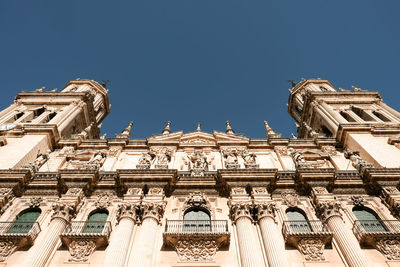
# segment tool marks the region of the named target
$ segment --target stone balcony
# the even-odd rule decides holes
[[[172,247],[176,250],[181,261],[190,262],[213,262],[215,254],[221,247],[228,246],[230,241],[230,233],[228,227],[228,220],[222,220],[167,220],[165,226],[165,230],[163,234],[164,245]]]
[[[332,233],[329,229],[327,225],[322,224],[319,220],[312,220],[310,221],[284,221],[282,231],[284,237],[285,243],[293,246],[298,248],[298,249],[304,256],[307,261],[324,261],[325,259],[323,253],[325,245],[331,242],[332,238]]]
[[[17,249],[33,245],[34,241],[41,231],[39,224],[36,222],[0,222],[0,261],[3,261]]]
[[[65,245],[68,247],[71,256],[69,260],[71,262],[86,262],[95,249],[104,246],[108,245],[109,238],[112,230],[110,221],[75,221],[70,223],[64,231],[60,236],[63,243]]]
[[[359,241],[362,246],[373,247],[380,251],[389,260],[400,260],[400,221],[394,220],[356,220],[353,225],[353,232],[356,237]]]

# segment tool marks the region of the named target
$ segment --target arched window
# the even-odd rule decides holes
[[[102,233],[107,220],[109,214],[107,210],[96,210],[96,211],[90,214],[84,228],[82,232],[85,233]]]
[[[380,112],[376,111],[371,112],[377,117],[383,121],[386,122],[390,122],[392,121]]]
[[[360,108],[356,107],[352,107],[352,111],[356,114],[362,119],[365,121],[375,121],[375,119],[369,115],[366,111]]]
[[[8,230],[7,233],[28,233],[31,229],[34,224],[41,213],[41,211],[38,207],[33,209],[29,209],[22,212],[18,215],[16,219]]]
[[[341,111],[340,110],[340,115],[349,122],[356,122],[356,120],[350,116],[347,112]]]
[[[293,232],[312,232],[310,225],[306,216],[302,210],[295,208],[290,208],[286,210],[286,215],[289,222],[290,227]]]
[[[211,231],[211,218],[208,212],[202,209],[195,208],[189,210],[185,212],[184,217],[183,231],[186,232],[207,232]]]
[[[359,222],[366,232],[384,232],[388,231],[386,229],[380,220],[376,213],[369,209],[364,207],[354,207],[353,209],[353,213]]]

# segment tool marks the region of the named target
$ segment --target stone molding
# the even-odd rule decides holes
[[[191,239],[177,241],[175,248],[181,261],[197,262],[200,261],[213,261],[215,255],[218,250],[218,246],[216,240],[203,240],[195,239],[189,238]]]

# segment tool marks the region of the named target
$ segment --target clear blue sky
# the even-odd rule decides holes
[[[265,136],[263,121],[268,120],[274,129],[286,136],[295,131],[294,122],[287,113],[288,79],[320,77],[328,79],[336,87],[350,88],[352,84],[367,90],[379,90],[387,104],[399,110],[400,44],[400,1],[353,0],[349,1],[293,1],[209,0],[63,1],[29,1],[0,1],[0,64],[1,90],[0,109],[4,108],[11,103],[16,93],[22,90],[28,91],[45,86],[49,89],[63,87],[68,80],[78,78],[111,81],[110,88],[111,113],[103,123],[102,131],[112,137],[128,124],[131,119],[134,123],[134,138],[144,138],[161,131],[167,120],[172,120],[172,130],[194,131],[199,121],[204,131],[225,130],[225,121],[230,119],[233,129],[255,139]]]

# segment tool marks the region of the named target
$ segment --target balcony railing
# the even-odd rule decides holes
[[[353,225],[353,232],[357,238],[361,243],[367,243],[374,242],[377,240],[375,239],[391,237],[396,238],[400,238],[400,221],[394,220],[356,220]]]
[[[94,240],[98,247],[102,245],[108,244],[108,241],[112,230],[110,221],[74,221],[69,224],[61,235],[62,240],[67,246],[73,240],[77,240],[81,239],[86,240]]]
[[[320,238],[326,243],[330,241],[332,237],[332,234],[327,225],[322,224],[319,220],[311,220],[309,221],[284,221],[282,230],[284,238],[286,243],[293,243],[295,246],[299,240],[305,238]]]
[[[41,231],[39,224],[36,222],[0,222],[0,240],[8,240],[12,239],[24,243],[19,245],[20,247],[24,245],[31,245]]]
[[[181,233],[183,234],[188,233],[212,233],[219,234],[228,232],[228,224],[226,220],[171,220],[167,220],[165,228],[165,233],[172,233],[176,234]]]

